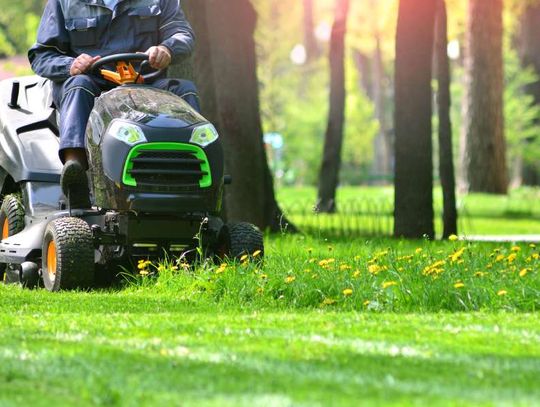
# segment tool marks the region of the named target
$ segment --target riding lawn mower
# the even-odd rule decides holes
[[[255,226],[244,222],[226,224],[220,217],[224,187],[231,179],[224,174],[224,160],[221,142],[215,127],[179,97],[171,93],[145,85],[162,72],[141,75],[131,64],[142,61],[139,72],[147,62],[147,54],[113,54],[94,63],[91,73],[102,76],[118,85],[97,98],[87,126],[86,142],[92,205],[91,209],[72,209],[60,186],[62,165],[58,157],[59,137],[57,113],[52,101],[50,82],[36,75],[6,80],[0,83],[0,191],[3,199],[0,209],[0,280],[6,283],[18,283],[28,287],[44,286],[49,291],[93,287],[98,274],[112,277],[122,270],[133,270],[137,260],[156,259],[165,256],[182,256],[193,259],[197,253],[209,258],[234,258],[264,251],[262,234]],[[116,72],[104,68],[115,65]]]

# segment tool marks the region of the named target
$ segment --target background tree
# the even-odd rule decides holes
[[[465,142],[462,151],[463,167],[468,191],[489,193],[506,194],[508,185],[508,178],[506,162],[506,145],[504,135],[503,96],[504,79],[503,72],[503,31],[502,18],[503,4],[502,0],[469,0],[469,14],[466,37],[465,78],[466,96],[463,105],[464,134]]]
[[[314,0],[303,0],[304,22],[304,45],[305,45],[307,61],[310,62],[318,58],[320,54],[320,49],[317,40],[315,36],[314,13]]]
[[[443,194],[443,237],[445,238],[453,234],[457,234],[457,218],[454,165],[453,161],[452,128],[450,116],[451,101],[450,88],[451,79],[449,59],[447,50],[448,46],[447,31],[447,13],[445,0],[437,0],[435,42],[435,56],[436,76],[438,84],[437,93],[437,98],[439,125],[439,172]]]
[[[395,173],[395,199],[394,232],[398,237],[419,238],[425,235],[431,238],[434,236],[432,187],[433,187],[432,162],[432,90],[431,85],[436,4],[434,0],[400,0],[396,44],[395,105],[395,130],[396,134],[395,149],[396,162]]]
[[[217,127],[222,136],[225,153],[225,164],[227,172],[232,175],[233,183],[225,188],[225,200],[226,216],[229,221],[245,220],[253,223],[264,229],[279,231],[286,222],[275,200],[273,182],[267,163],[266,155],[263,144],[260,115],[254,35],[257,17],[249,0],[230,0],[226,2],[211,0],[200,0],[182,3],[190,18],[198,37],[198,50],[194,58],[194,73],[203,104],[203,112]]]
[[[339,180],[339,172],[341,164],[341,151],[343,140],[346,95],[345,88],[345,40],[347,21],[350,5],[350,0],[336,0],[336,11],[334,23],[332,29],[329,58],[331,74],[330,91],[330,108],[324,146],[322,163],[319,178],[317,209],[321,212],[335,212],[336,208],[335,201],[336,191]]]
[[[537,76],[536,80],[524,86],[524,91],[534,99],[534,105],[540,106],[540,75],[540,1],[536,0],[529,0],[521,14],[519,21],[518,38],[518,50],[522,68],[532,68]],[[536,156],[534,160],[521,159],[521,182],[526,185],[540,185],[540,167]],[[524,141],[527,146],[539,141],[539,136],[536,134],[529,139]]]

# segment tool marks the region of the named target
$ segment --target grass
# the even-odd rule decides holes
[[[296,224],[312,233],[320,233],[327,236],[346,235],[391,235],[393,226],[393,187],[343,187],[338,190],[337,197],[338,213],[334,215],[313,215],[312,208],[316,200],[316,189],[309,187],[293,188],[287,187],[278,190],[278,200],[292,221]],[[522,188],[513,190],[507,196],[497,196],[482,194],[458,195],[458,208],[460,213],[459,228],[462,235],[488,234],[493,235],[518,234],[540,234],[540,188]],[[434,191],[435,226],[438,233],[442,232],[442,191],[437,187]]]
[[[267,254],[264,265],[233,263],[184,268],[181,262],[171,261],[158,265],[142,262],[134,280],[121,290],[58,294],[0,286],[0,406],[99,405],[207,405],[211,406],[294,405],[492,405],[497,404],[536,405],[540,399],[540,389],[536,384],[540,369],[540,288],[538,247],[455,242],[368,240],[329,242],[298,236],[267,239]]]

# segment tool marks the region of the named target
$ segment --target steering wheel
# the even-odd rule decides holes
[[[119,54],[115,54],[101,58],[93,64],[90,70],[91,73],[96,75],[100,74],[106,79],[117,84],[142,83],[158,78],[165,72],[165,69],[156,70],[152,68],[155,71],[145,75],[142,75],[132,67],[131,62],[141,62],[138,70],[142,70],[145,67],[150,67],[148,60],[149,60],[149,56],[144,53],[123,53]],[[116,64],[116,68],[117,72],[106,70],[101,68],[109,64],[114,64]]]

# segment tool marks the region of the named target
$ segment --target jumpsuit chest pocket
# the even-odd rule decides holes
[[[129,15],[132,19],[135,30],[136,35],[152,36],[152,38],[157,37],[159,29],[159,17],[161,13],[159,5],[152,5],[150,6],[146,6],[133,8],[129,11]]]
[[[69,33],[70,40],[72,47],[84,47],[96,45],[98,39],[97,30],[97,18],[93,18],[74,18],[66,20],[65,25]]]

